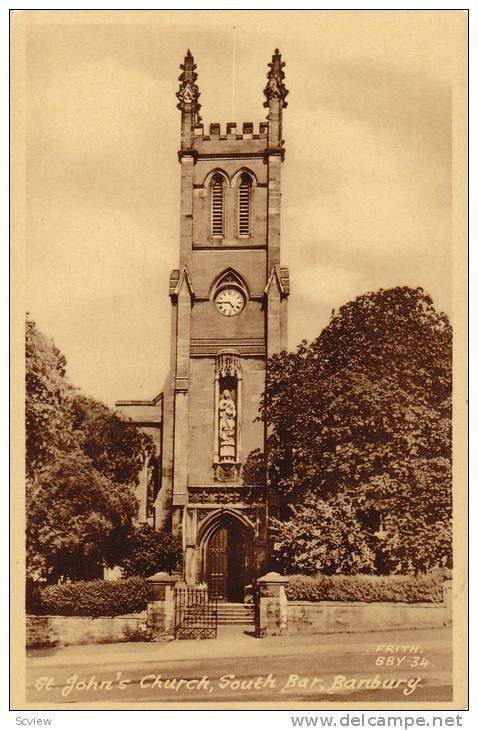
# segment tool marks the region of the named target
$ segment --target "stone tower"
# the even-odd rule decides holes
[[[152,520],[158,528],[169,528],[183,540],[185,579],[191,583],[202,579],[223,600],[242,600],[244,588],[267,564],[267,483],[260,465],[264,453],[265,425],[256,421],[261,394],[264,389],[267,357],[287,347],[287,300],[289,292],[289,273],[280,263],[281,166],[283,161],[282,118],[288,92],[284,84],[284,63],[277,48],[269,65],[264,105],[268,110],[267,120],[255,128],[252,122],[228,123],[225,130],[213,122],[206,131],[201,121],[196,65],[188,50],[179,76],[178,105],[181,115],[181,141],[178,155],[181,168],[181,189],[179,267],[171,273],[169,287],[171,302],[171,368],[163,393],[151,402],[124,401],[117,404],[153,436],[158,454],[140,486],[143,518]]]

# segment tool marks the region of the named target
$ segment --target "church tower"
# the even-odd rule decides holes
[[[226,124],[226,130],[213,122],[206,130],[201,121],[196,65],[189,50],[181,67],[177,96],[181,119],[181,137],[178,155],[181,172],[179,266],[170,275],[169,294],[171,301],[171,369],[163,394],[150,403],[129,401],[117,404],[156,438],[158,454],[155,465],[156,481],[146,475],[143,486],[149,493],[149,513],[158,529],[169,528],[182,539],[186,582],[207,581],[210,589],[223,600],[243,601],[244,587],[267,567],[267,491],[264,467],[265,425],[257,420],[260,398],[264,389],[267,357],[287,348],[287,304],[290,276],[280,260],[281,166],[284,160],[282,121],[288,92],[284,83],[284,63],[277,48],[269,64],[264,105],[268,110],[267,119],[256,127],[250,122]],[[144,500],[146,518],[148,514],[148,500]]]

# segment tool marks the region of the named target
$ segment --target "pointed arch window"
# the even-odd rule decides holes
[[[247,173],[243,173],[240,178],[238,192],[238,228],[239,236],[250,236],[252,232],[252,181],[250,177]]]
[[[217,174],[212,178],[211,187],[211,232],[213,237],[224,237],[224,180],[222,176]]]

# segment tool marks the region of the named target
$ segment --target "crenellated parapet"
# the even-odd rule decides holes
[[[198,101],[200,94],[197,84],[196,64],[189,49],[181,66],[182,72],[179,77],[180,87],[176,95],[179,101],[177,106],[181,111],[182,116],[180,161],[188,157],[196,161],[198,153],[215,153],[219,143],[225,152],[233,151],[235,143],[239,142],[246,146],[243,151],[249,150],[258,153],[262,149],[265,154],[284,156],[282,133],[282,110],[287,107],[286,97],[289,93],[284,84],[285,73],[283,69],[286,63],[282,61],[280,51],[276,49],[268,66],[267,83],[264,92],[266,99],[263,105],[269,109],[267,120],[258,123],[248,122],[239,123],[229,122],[223,127],[218,123],[210,123],[206,128],[202,123],[199,114],[200,105]],[[232,143],[232,147],[227,147],[228,143]],[[207,149],[203,148],[207,142]]]
[[[214,140],[220,140],[225,141],[230,140],[267,139],[268,131],[268,122],[255,123],[251,122],[238,123],[234,122],[228,122],[225,127],[221,127],[221,123],[210,123],[207,128],[201,123],[195,125],[194,130],[194,139],[200,138],[205,141]]]

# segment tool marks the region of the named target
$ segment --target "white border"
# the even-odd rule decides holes
[[[0,615],[3,640],[0,670],[1,704],[0,713],[7,726],[18,725],[17,717],[53,717],[53,727],[83,728],[86,723],[93,728],[113,721],[116,728],[129,729],[132,722],[157,729],[161,724],[190,727],[192,722],[197,730],[223,729],[225,722],[231,730],[239,730],[246,722],[248,727],[258,728],[271,723],[280,727],[291,727],[290,718],[291,712],[274,712],[248,711],[246,716],[241,712],[167,712],[150,711],[139,714],[128,712],[102,712],[8,712],[8,645],[6,635],[8,616],[7,593],[4,589]],[[0,309],[0,351],[3,359],[0,374],[0,460],[2,479],[1,500],[2,524],[0,549],[4,558],[0,563],[0,586],[8,585],[7,541],[8,537],[8,496],[6,486],[8,482],[8,337],[8,198],[8,80],[9,8],[2,5],[2,14],[0,24],[0,57],[1,61],[0,96],[2,143],[0,147],[0,167],[2,176],[0,270],[0,291],[2,295]],[[478,605],[476,585],[477,530],[474,521],[477,517],[477,468],[476,379],[472,376],[478,372],[477,337],[478,326],[476,284],[478,280],[478,272],[476,251],[477,225],[476,205],[472,203],[470,214],[470,330],[473,335],[470,341],[470,444],[475,447],[470,449],[470,517],[472,528],[470,532],[470,607]],[[263,3],[243,1],[239,3],[214,1],[206,5],[189,2],[170,2],[158,7],[157,3],[141,3],[132,8],[132,2],[101,2],[94,8],[91,2],[26,2],[16,4],[15,9],[102,9],[108,10],[121,9],[149,10],[170,9],[291,9],[292,2]],[[420,9],[467,10],[461,2],[434,2],[414,3],[406,2],[391,4],[380,2],[356,3],[301,3],[303,9],[381,9],[385,10]],[[462,727],[471,728],[478,725],[477,639],[476,620],[471,613],[470,618],[470,711],[462,714]],[[470,131],[476,129],[478,124],[476,104],[476,53],[473,39],[478,38],[478,21],[472,8],[470,18]],[[477,157],[475,140],[472,136],[470,143],[470,201],[477,201],[476,179]],[[416,714],[411,710],[383,712],[364,712],[369,715],[405,714],[410,717]],[[457,716],[456,712],[429,711],[426,716]],[[346,712],[334,712],[337,727],[346,727],[338,721]],[[361,715],[361,711],[350,711],[348,716]],[[300,711],[299,715],[310,715],[318,713]]]

